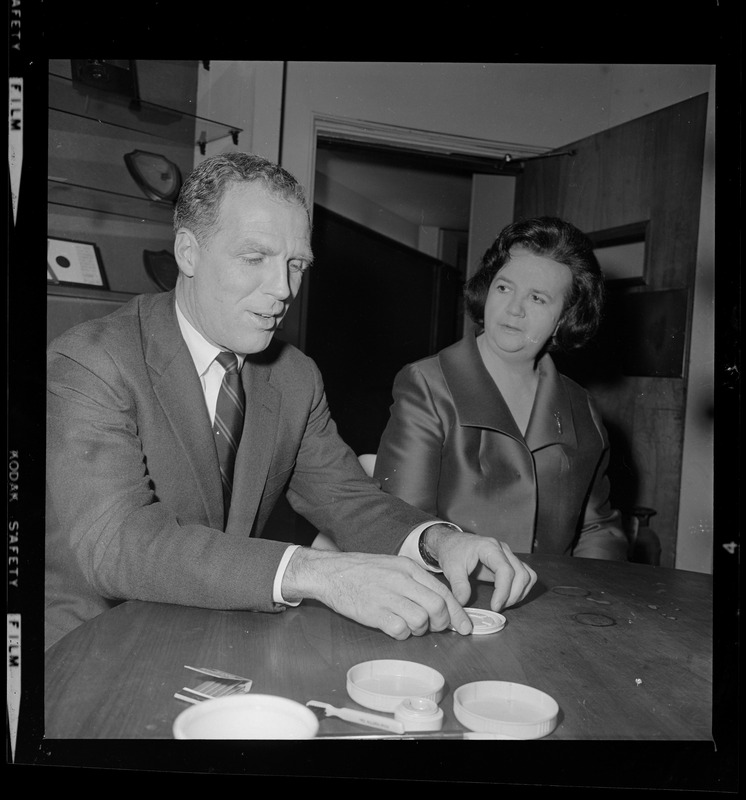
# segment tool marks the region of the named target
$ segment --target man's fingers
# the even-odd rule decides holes
[[[386,608],[382,609],[378,618],[374,624],[384,632],[396,639],[406,639],[409,635],[422,636],[430,630],[444,630],[451,623],[451,608],[454,616],[461,607],[452,599],[445,598],[425,587],[412,587],[411,598],[406,596],[391,597]]]
[[[507,606],[511,606],[523,599],[528,593],[536,580],[536,573],[516,557],[508,545],[500,544],[503,558],[495,558],[490,567],[494,573],[495,590],[492,597],[491,606],[493,610],[498,611]]]
[[[462,606],[468,601],[471,591],[471,587],[467,579],[459,581],[457,577],[449,588],[427,572],[418,573],[422,581],[427,583],[426,588],[432,589],[441,601],[429,607],[429,630],[440,631],[452,627],[460,633],[465,635],[471,633],[473,626],[471,621]],[[428,597],[423,595],[419,600],[427,606]]]
[[[490,607],[495,611],[499,611],[506,606],[510,595],[515,575],[515,571],[507,559],[497,562],[493,570],[495,575],[494,580],[495,589],[492,596]]]
[[[448,602],[448,606],[450,617],[450,625],[459,633],[463,635],[467,635],[471,633],[473,629],[473,623],[455,596]],[[468,594],[467,597],[463,602],[465,603],[468,599]]]
[[[395,639],[399,640],[403,640],[409,637],[413,632],[409,623],[398,614],[390,611],[384,611],[378,619],[372,621],[373,626],[378,628],[383,632]]]
[[[464,571],[449,576],[451,591],[454,597],[462,606],[467,603],[471,595],[472,589],[468,573]]]
[[[536,580],[536,574],[513,554],[509,546],[493,538],[435,528],[430,545],[435,547],[435,553],[451,586],[456,600],[463,605],[467,603],[471,592],[470,578],[472,574],[479,580],[493,582],[495,587],[490,605],[495,612],[520,601],[527,595]]]
[[[514,593],[509,598],[509,605],[513,605],[525,599],[535,584],[537,579],[536,573],[532,568],[524,564],[520,564],[523,567],[521,579],[523,583],[523,587],[521,591],[518,582],[514,588]]]
[[[411,635],[421,636],[429,630],[441,632],[450,626],[464,634],[471,633],[472,625],[460,602],[443,582],[408,558],[367,554],[339,553],[301,548],[293,554],[283,581],[283,594],[290,599],[309,597],[319,600],[335,610],[364,624],[378,628],[393,638],[401,640]],[[470,591],[468,584],[459,587],[459,597],[467,601]]]
[[[518,559],[507,544],[502,547],[514,570],[514,576],[513,585],[507,601],[507,605],[511,606],[523,600],[536,582],[537,576],[533,569]]]
[[[422,583],[422,591],[417,593],[416,602],[428,611],[428,628],[424,630],[440,631],[452,627],[460,633],[465,635],[471,633],[473,626],[471,621],[462,606],[468,599],[471,589],[467,579],[466,586],[461,587],[460,593],[455,592],[452,584],[450,589],[428,572],[417,569],[416,574],[418,583]]]

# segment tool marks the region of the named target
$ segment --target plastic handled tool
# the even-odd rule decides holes
[[[402,734],[406,731],[403,723],[397,720],[363,711],[346,708],[337,708],[327,703],[316,701],[308,701],[305,705],[314,710],[319,709],[323,712],[325,716],[333,716],[350,722],[396,734]]]
[[[515,738],[510,736],[494,733],[483,733],[467,731],[444,731],[408,732],[402,735],[388,734],[355,734],[351,735],[319,734],[314,738],[318,739],[341,740],[418,740],[422,739],[445,740],[506,740]]]

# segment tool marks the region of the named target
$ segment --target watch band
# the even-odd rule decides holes
[[[437,560],[430,554],[425,545],[425,536],[427,532],[427,528],[419,535],[418,547],[419,554],[425,564],[430,567],[436,569],[440,569],[440,566]]]

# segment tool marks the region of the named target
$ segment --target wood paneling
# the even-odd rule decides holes
[[[616,290],[629,292],[693,288],[695,274],[707,96],[701,95],[557,149],[561,152],[575,150],[575,155],[528,161],[516,184],[516,218],[544,215],[561,216],[589,233],[648,220],[646,285],[609,291],[612,304]],[[612,499],[623,510],[639,504],[658,510],[650,525],[661,539],[663,566],[674,566],[686,397],[685,378],[661,378],[624,375],[609,351],[598,348],[589,359],[566,357],[560,367],[589,388],[598,401],[612,440]],[[689,352],[689,341],[685,344],[685,363]],[[686,317],[690,327],[691,306]]]

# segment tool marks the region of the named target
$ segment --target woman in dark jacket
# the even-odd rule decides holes
[[[609,506],[608,437],[589,392],[558,372],[549,353],[554,350],[569,350],[584,345],[598,329],[603,302],[603,278],[588,238],[568,222],[544,216],[507,225],[485,254],[479,270],[465,286],[467,312],[480,329],[439,353],[403,368],[395,379],[390,419],[378,449],[375,472],[385,490],[470,532],[497,537],[515,552],[540,552],[625,561],[628,543],[621,527],[619,513]]]

